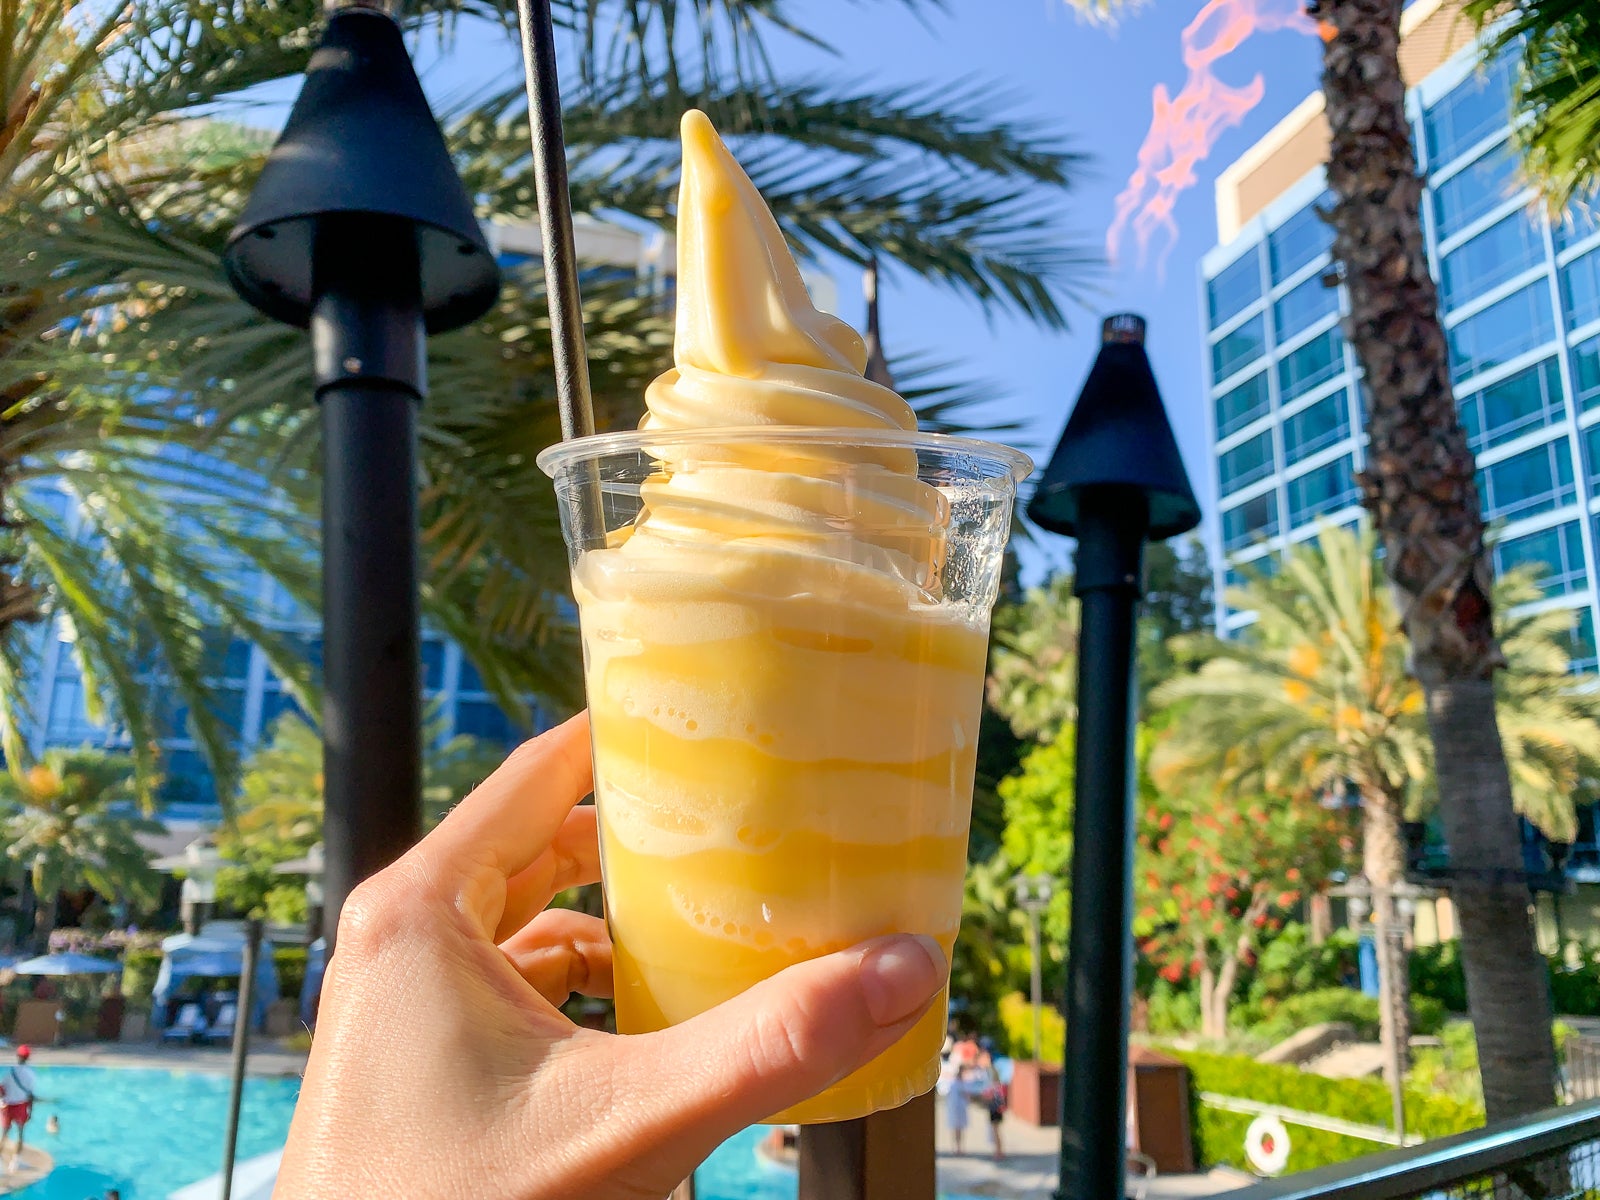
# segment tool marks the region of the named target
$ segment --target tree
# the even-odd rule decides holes
[[[1135,932],[1142,953],[1158,966],[1169,983],[1178,983],[1186,973],[1198,982],[1202,1037],[1224,1038],[1241,969],[1253,964],[1265,941],[1279,932],[1307,891],[1325,888],[1331,873],[1345,862],[1353,841],[1340,812],[1327,810],[1309,795],[1241,793],[1191,784],[1174,794],[1162,790],[1149,796],[1140,821]]]
[[[1492,1121],[1542,1109],[1552,1102],[1556,1069],[1544,968],[1535,940],[1519,849],[1511,779],[1496,717],[1494,675],[1505,663],[1495,633],[1488,555],[1471,451],[1454,405],[1448,348],[1424,249],[1420,207],[1424,183],[1417,172],[1399,57],[1400,0],[1320,0],[1317,8],[1324,40],[1322,83],[1331,138],[1327,176],[1333,196],[1334,259],[1341,263],[1350,306],[1344,329],[1364,373],[1368,396],[1368,455],[1360,486],[1385,552],[1384,569],[1395,589],[1433,745],[1442,818],[1451,855],[1452,895],[1460,918],[1470,1010],[1480,1045],[1487,1115]]]
[[[1135,928],[1142,952],[1174,983],[1193,975],[1201,992],[1202,1033],[1209,1037],[1223,1037],[1240,970],[1308,888],[1320,887],[1345,855],[1349,836],[1337,814],[1322,809],[1313,797],[1251,795],[1182,778],[1165,790],[1148,768],[1156,736],[1142,727],[1136,740],[1138,824],[1134,872]],[[1021,771],[1001,784],[1007,820],[1003,856],[1010,870],[1064,880],[1070,876],[1074,803],[1073,728],[1069,725],[1050,743],[1036,747],[1024,760]],[[1047,947],[1065,947],[1070,917],[1070,896],[1059,887],[1043,919]],[[1058,972],[1060,958],[1048,960]]]
[[[270,574],[303,605],[316,607],[317,416],[309,396],[310,356],[302,334],[264,324],[222,284],[219,253],[263,158],[265,138],[227,120],[250,110],[253,88],[304,70],[320,9],[312,0],[137,0],[104,15],[74,0],[1,0],[0,270],[7,282],[0,359],[0,730],[8,762],[27,763],[23,621],[51,613],[69,616],[93,714],[121,727],[148,782],[161,725],[146,700],[152,676],[175,687],[230,803],[229,731],[210,699],[206,631],[221,628],[262,645],[304,709],[316,712],[312,673],[293,647],[255,620],[253,588],[238,587],[241,561]],[[864,262],[873,254],[988,302],[1058,325],[1083,261],[1056,237],[1053,212],[1076,160],[1055,141],[994,111],[989,89],[855,89],[774,77],[761,48],[765,34],[796,28],[763,0],[733,0],[683,13],[673,0],[558,1],[577,71],[565,91],[576,209],[671,224],[677,114],[692,103],[712,111],[799,245]],[[530,463],[557,436],[547,321],[537,268],[517,270],[488,318],[429,345],[434,392],[451,400],[421,410],[424,609],[433,624],[461,643],[497,699],[515,714],[531,691],[558,708],[578,701],[577,643],[568,605],[567,567],[552,493]],[[665,365],[671,330],[657,298],[623,281],[588,288],[586,318],[601,423],[614,428],[635,418],[645,383]],[[532,219],[521,84],[503,90],[445,115],[449,140],[485,216]],[[407,13],[413,34],[444,36],[458,18],[509,23],[509,3],[430,0]],[[933,373],[907,389],[935,423],[959,422],[969,394]],[[52,507],[44,483],[64,488],[71,520]]]
[[[162,825],[142,815],[135,803],[133,762],[128,756],[89,750],[50,750],[24,772],[0,773],[0,833],[6,858],[26,871],[36,902],[33,942],[40,951],[48,944],[61,892],[91,890],[111,902],[130,898],[149,905],[159,896],[160,880],[136,834],[162,832]]]
[[[1590,0],[1473,0],[1465,8],[1483,30],[1494,30],[1483,42],[1486,63],[1520,47],[1522,69],[1517,88],[1518,107],[1525,119],[1514,126],[1530,174],[1555,209],[1595,200],[1600,178],[1600,21]]]
[[[1075,720],[1078,612],[1071,574],[1060,573],[1024,593],[1019,602],[1001,604],[994,613],[992,654],[986,692],[989,706],[1008,720],[1017,737],[1049,742],[1063,723]],[[1141,697],[1184,665],[1172,652],[1174,636],[1210,630],[1214,623],[1210,572],[1202,542],[1190,537],[1179,546],[1165,541],[1147,547],[1145,565],[1145,595],[1141,604],[1137,651]]]
[[[1200,771],[1237,795],[1284,794],[1310,800],[1353,792],[1362,802],[1362,872],[1375,889],[1375,915],[1381,927],[1396,920],[1390,888],[1404,879],[1403,822],[1423,816],[1435,803],[1433,747],[1428,735],[1423,689],[1409,670],[1399,613],[1385,583],[1372,532],[1325,527],[1316,540],[1290,548],[1276,577],[1252,576],[1228,597],[1231,607],[1256,614],[1247,631],[1227,642],[1213,637],[1188,638],[1181,651],[1204,662],[1196,673],[1176,677],[1157,691],[1153,702],[1171,715],[1152,759],[1160,780],[1180,780]],[[1600,766],[1600,728],[1593,705],[1567,672],[1566,614],[1517,612],[1542,594],[1527,573],[1515,573],[1500,581],[1493,597],[1501,618],[1501,639],[1511,668],[1499,676],[1502,720],[1519,809],[1552,838],[1570,840],[1576,830],[1573,796]],[[1384,1036],[1408,1045],[1407,971],[1390,940],[1379,942],[1388,1001],[1383,1008]]]

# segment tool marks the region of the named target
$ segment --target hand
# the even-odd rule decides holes
[[[571,994],[610,995],[612,950],[602,920],[546,906],[558,891],[599,879],[595,809],[576,803],[592,789],[587,717],[580,716],[523,746],[400,861],[358,887],[343,909],[308,1070],[274,1194],[280,1200],[386,1196],[527,1200],[661,1200],[727,1136],[823,1089],[885,1050],[912,1027],[942,985],[947,963],[932,939],[896,935],[798,965],[700,1017],[655,1034],[616,1036],[578,1028],[557,1009]]]

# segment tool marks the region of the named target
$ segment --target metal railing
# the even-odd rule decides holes
[[[1498,1124],[1405,1149],[1388,1151],[1226,1193],[1226,1200],[1539,1200],[1592,1200],[1600,1195],[1600,1102],[1548,1110],[1530,1118]]]

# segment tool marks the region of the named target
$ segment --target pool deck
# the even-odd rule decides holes
[[[48,1153],[30,1146],[25,1146],[20,1159],[9,1170],[6,1165],[10,1160],[10,1151],[0,1158],[0,1196],[13,1193],[40,1181],[54,1169],[54,1161]]]
[[[55,1046],[37,1046],[32,1061],[35,1066],[66,1066],[228,1072],[231,1066],[231,1050],[228,1046],[168,1045],[151,1042],[115,1043],[106,1042]],[[247,1062],[247,1073],[252,1076],[271,1077],[298,1077],[304,1074],[307,1052],[282,1049],[270,1040],[262,1043],[259,1049],[252,1047]]]
[[[1007,1115],[1002,1124],[1001,1137],[1007,1155],[999,1163],[992,1159],[987,1118],[976,1112],[963,1137],[964,1154],[956,1155],[948,1132],[940,1120],[936,1134],[938,1184],[940,1192],[972,1196],[1001,1197],[1011,1200],[1050,1200],[1056,1185],[1060,1143],[1058,1129],[1027,1124]],[[1144,1193],[1146,1200],[1175,1200],[1225,1193],[1255,1181],[1251,1176],[1225,1167],[1206,1173],[1154,1177]],[[1139,1194],[1131,1179],[1129,1196]]]

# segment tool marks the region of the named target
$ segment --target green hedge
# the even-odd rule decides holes
[[[1381,1080],[1335,1080],[1287,1066],[1257,1063],[1251,1058],[1178,1050],[1174,1054],[1189,1066],[1194,1093],[1210,1092],[1386,1128],[1391,1124],[1391,1101],[1387,1086]],[[1253,1116],[1215,1109],[1201,1101],[1194,1104],[1196,1149],[1202,1163],[1250,1169],[1244,1154],[1244,1134]],[[1443,1096],[1407,1091],[1406,1102],[1407,1131],[1429,1139],[1477,1127],[1484,1121],[1482,1109]],[[1336,1163],[1388,1148],[1382,1144],[1289,1124],[1291,1148],[1287,1171],[1293,1172]]]

